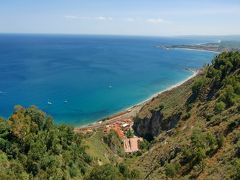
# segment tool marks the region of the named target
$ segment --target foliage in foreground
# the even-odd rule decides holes
[[[0,125],[0,179],[32,179],[33,177],[37,177],[41,179],[46,179],[53,178],[59,179],[63,178],[68,179],[76,177],[82,177],[91,163],[91,158],[85,152],[85,148],[82,144],[80,136],[74,133],[72,127],[54,125],[51,118],[35,107],[31,107],[26,109],[20,106],[17,106],[12,116],[7,120],[1,120]]]
[[[121,164],[114,166],[110,164],[102,165],[104,166],[99,166],[93,169],[89,175],[84,179],[86,180],[124,180],[128,179],[130,180],[139,179],[139,172],[136,170],[134,170],[130,171],[127,166],[121,163]]]
[[[86,138],[78,134],[74,133],[73,128],[63,125],[59,126],[53,124],[53,120],[42,111],[33,106],[29,108],[24,108],[20,106],[16,106],[15,110],[11,117],[7,120],[0,119],[0,179],[90,179],[98,180],[113,179],[137,179],[139,175],[138,171],[134,170],[129,170],[128,167],[123,164],[115,162],[113,164],[107,164],[99,166],[94,159],[86,153],[86,148],[83,141]],[[116,156],[120,149],[121,143],[116,133],[111,131],[105,138],[104,140],[112,149]]]

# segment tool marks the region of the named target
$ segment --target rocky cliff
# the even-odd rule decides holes
[[[153,111],[150,116],[151,117],[145,117],[142,119],[138,117],[137,118],[134,123],[133,128],[136,134],[137,135],[145,138],[146,139],[151,140],[155,137],[159,135],[161,131],[169,130],[174,127],[175,127],[181,116],[181,113],[174,114],[171,116],[167,118],[166,118],[161,110],[157,111]]]

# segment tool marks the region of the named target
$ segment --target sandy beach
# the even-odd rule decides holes
[[[150,101],[154,98],[167,91],[169,91],[175,88],[176,88],[186,82],[198,75],[200,72],[200,70],[190,70],[193,74],[184,80],[179,82],[176,84],[171,86],[166,89],[154,94],[145,100],[135,105],[125,109],[125,110],[119,112],[105,118],[101,120],[99,120],[94,123],[88,124],[84,126],[77,127],[73,130],[76,132],[79,132],[91,129],[95,129],[100,128],[105,126],[117,122],[115,121],[120,121],[124,119],[130,118],[131,119],[136,116],[136,115],[145,104]]]

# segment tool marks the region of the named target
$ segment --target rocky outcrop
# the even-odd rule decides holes
[[[138,117],[136,117],[134,121],[133,128],[137,136],[143,137],[148,140],[152,140],[155,136],[158,136],[161,132],[162,131],[169,130],[175,127],[181,116],[181,113],[177,113],[169,117],[165,118],[162,112],[160,111],[153,111],[149,117],[146,117],[142,119]]]

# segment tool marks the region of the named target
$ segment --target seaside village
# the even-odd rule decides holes
[[[130,117],[127,118],[116,116],[116,118],[114,118],[109,121],[101,121],[97,122],[95,126],[94,126],[82,128],[79,130],[84,133],[90,133],[97,129],[101,129],[105,134],[107,134],[112,130],[116,132],[116,133],[122,141],[123,146],[125,153],[131,153],[139,151],[139,142],[143,140],[143,139],[134,135],[133,132],[132,125],[133,127],[133,119]]]

